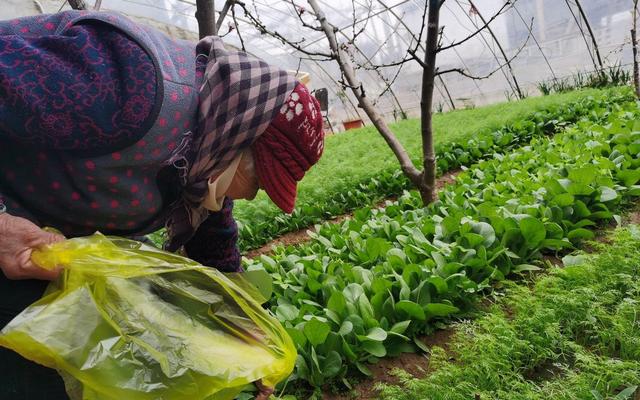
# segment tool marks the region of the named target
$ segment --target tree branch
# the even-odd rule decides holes
[[[339,65],[347,84],[363,109],[374,125],[383,137],[400,163],[401,169],[410,180],[417,186],[420,184],[421,173],[414,165],[409,155],[397,138],[390,129],[382,117],[368,99],[359,89],[363,86],[357,79],[352,65],[339,44],[335,35],[336,28],[328,22],[316,0],[307,0],[313,10],[318,21],[322,27],[328,40],[332,52]]]
[[[488,20],[484,21],[482,26],[476,29],[477,30],[465,38],[457,42],[454,42],[448,45],[439,47],[438,51],[443,51],[460,45],[466,42],[474,37],[480,33],[484,30],[499,16],[508,10],[508,8],[511,8],[512,4],[511,0],[507,0],[503,6]]]
[[[69,5],[74,9],[77,10],[87,10],[88,8],[84,0],[68,0]]]
[[[243,8],[245,16],[247,17],[250,23],[256,27],[261,34],[267,35],[272,37],[300,52],[308,56],[313,56],[322,57],[328,60],[336,59],[334,54],[316,51],[310,51],[301,45],[305,42],[305,38],[299,41],[292,41],[276,31],[270,31],[263,22],[249,11],[244,3],[238,2],[235,4],[237,4]]]
[[[236,32],[241,44],[241,49],[246,52],[245,44],[241,33],[239,27],[238,29],[238,24],[235,11],[235,6],[231,8],[232,17],[234,24],[236,28]]]
[[[461,68],[453,68],[441,71],[437,70],[435,74],[437,76],[446,74],[451,73],[457,73],[468,78],[475,80],[481,80],[486,79],[490,77],[497,72],[506,66],[511,62],[523,51],[532,35],[533,25],[533,17],[528,28],[528,35],[523,43],[512,57],[508,59],[504,63],[500,65],[488,74],[482,76],[472,75],[466,72]]]
[[[226,1],[218,17],[216,24],[215,31],[215,33],[217,36],[222,26],[223,22],[227,15],[230,8],[232,8],[235,2],[234,0],[226,0]],[[237,25],[236,23],[236,27],[237,29]]]
[[[472,0],[468,0],[470,5],[472,6],[478,16],[485,25],[487,30],[494,40],[504,59],[509,70],[515,86],[517,94],[520,99],[524,99],[524,95],[518,83],[517,79],[506,54],[500,42],[495,34],[475,5]]]

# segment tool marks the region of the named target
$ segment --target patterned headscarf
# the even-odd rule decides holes
[[[208,212],[202,205],[208,189],[208,181],[223,172],[242,151],[252,145],[257,138],[265,131],[296,84],[295,78],[283,70],[272,67],[260,60],[240,51],[227,51],[219,37],[209,36],[198,42],[198,49],[210,48],[204,79],[199,95],[198,133],[190,147],[190,163],[183,178],[183,196],[173,207],[167,223],[169,240],[165,247],[168,251],[176,251],[192,237],[199,226],[208,217]]]

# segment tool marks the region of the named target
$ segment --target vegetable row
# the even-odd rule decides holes
[[[274,294],[269,305],[296,343],[299,355],[293,378],[305,381],[316,387],[340,379],[348,385],[347,374],[358,371],[369,375],[368,363],[374,363],[382,357],[415,351],[425,346],[416,338],[431,331],[440,320],[454,316],[475,300],[478,293],[511,274],[537,270],[543,252],[568,252],[582,241],[594,237],[592,227],[619,220],[618,212],[630,201],[640,195],[640,112],[635,102],[606,105],[602,99],[592,99],[587,118],[551,137],[535,134],[542,122],[529,130],[529,143],[508,153],[493,153],[491,158],[480,162],[462,173],[454,184],[441,191],[439,201],[423,209],[417,192],[405,192],[396,202],[388,202],[384,209],[363,209],[355,212],[353,218],[340,224],[325,224],[319,227],[311,242],[297,247],[279,248],[273,256],[247,261],[247,270],[266,270],[273,278]],[[494,140],[491,146],[482,148],[490,152],[496,149]]]
[[[612,89],[597,96],[591,96],[569,104],[553,105],[534,113],[528,118],[517,121],[500,129],[478,132],[472,139],[462,142],[449,142],[436,147],[438,172],[441,174],[476,162],[497,151],[504,152],[526,143],[534,137],[552,133],[583,118],[591,118],[609,105],[631,100],[631,92],[627,90]],[[239,243],[241,251],[256,248],[288,232],[299,230],[344,214],[362,207],[370,206],[386,198],[397,196],[410,187],[410,183],[396,167],[383,171],[372,171],[371,178],[363,182],[353,182],[349,190],[336,191],[335,195],[319,202],[298,204],[292,215],[275,213],[267,218],[259,218],[260,222],[245,220],[239,220]]]

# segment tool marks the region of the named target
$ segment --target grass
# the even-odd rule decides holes
[[[380,135],[371,126],[327,137],[324,155],[318,164],[312,168],[299,185],[298,204],[316,204],[336,194],[354,189],[359,183],[367,181],[384,171],[393,171],[399,169],[397,161]],[[509,102],[473,109],[453,111],[434,115],[435,145],[472,138],[478,132],[497,129],[515,122],[546,108],[576,101],[582,98],[603,92],[597,89],[588,89],[571,92],[531,98],[515,102]],[[243,224],[263,223],[281,214],[262,191],[254,201],[237,201],[233,215]],[[403,120],[392,125],[392,129],[414,159],[419,160],[421,151],[420,119]]]
[[[640,383],[640,228],[633,226],[615,232],[611,244],[594,244],[599,254],[581,258],[580,264],[555,269],[530,285],[509,284],[505,298],[493,306],[488,314],[472,322],[463,322],[457,326],[455,337],[448,352],[440,348],[432,348],[428,377],[416,379],[401,371],[397,372],[403,383],[399,386],[380,385],[382,398],[396,400],[443,399],[629,399]]]

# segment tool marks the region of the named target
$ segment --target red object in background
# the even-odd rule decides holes
[[[362,127],[364,125],[362,120],[360,119],[354,119],[356,120],[344,121],[343,120],[343,125],[346,131],[347,130],[354,129]]]

